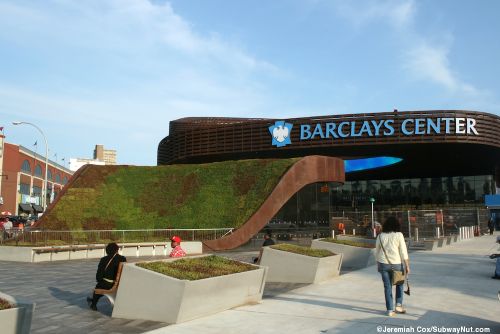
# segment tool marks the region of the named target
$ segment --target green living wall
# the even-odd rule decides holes
[[[260,206],[275,187],[284,173],[297,159],[261,159],[233,161],[205,164],[176,165],[149,167],[127,166],[89,166],[69,186],[66,192],[45,216],[41,228],[55,230],[106,229],[151,229],[174,228],[211,228],[238,227],[245,223]]]

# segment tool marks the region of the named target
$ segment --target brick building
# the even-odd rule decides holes
[[[43,206],[42,195],[44,191],[45,165],[45,157],[31,150],[19,145],[12,144],[5,142],[5,136],[0,132],[0,211],[8,211],[15,215],[28,214],[37,214],[43,212]],[[47,185],[47,205],[52,202],[73,174],[69,169],[53,161],[48,160]]]

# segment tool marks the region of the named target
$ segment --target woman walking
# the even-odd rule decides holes
[[[392,290],[392,282],[393,270],[399,270],[406,273],[407,276],[410,273],[409,258],[403,234],[400,232],[401,226],[399,222],[395,217],[392,216],[387,218],[383,224],[382,231],[377,238],[376,243],[376,255],[378,270],[380,272],[384,286],[384,290],[387,313],[387,316],[394,316],[394,312],[399,313],[406,313],[403,303],[403,297],[404,281],[400,284],[396,285],[396,305],[394,308],[394,300]]]

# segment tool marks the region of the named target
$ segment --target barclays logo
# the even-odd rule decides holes
[[[289,123],[285,123],[285,121],[276,121],[274,125],[269,127],[268,129],[272,136],[272,145],[276,146],[277,147],[282,147],[291,144],[291,140],[290,138],[291,132],[293,125]]]

